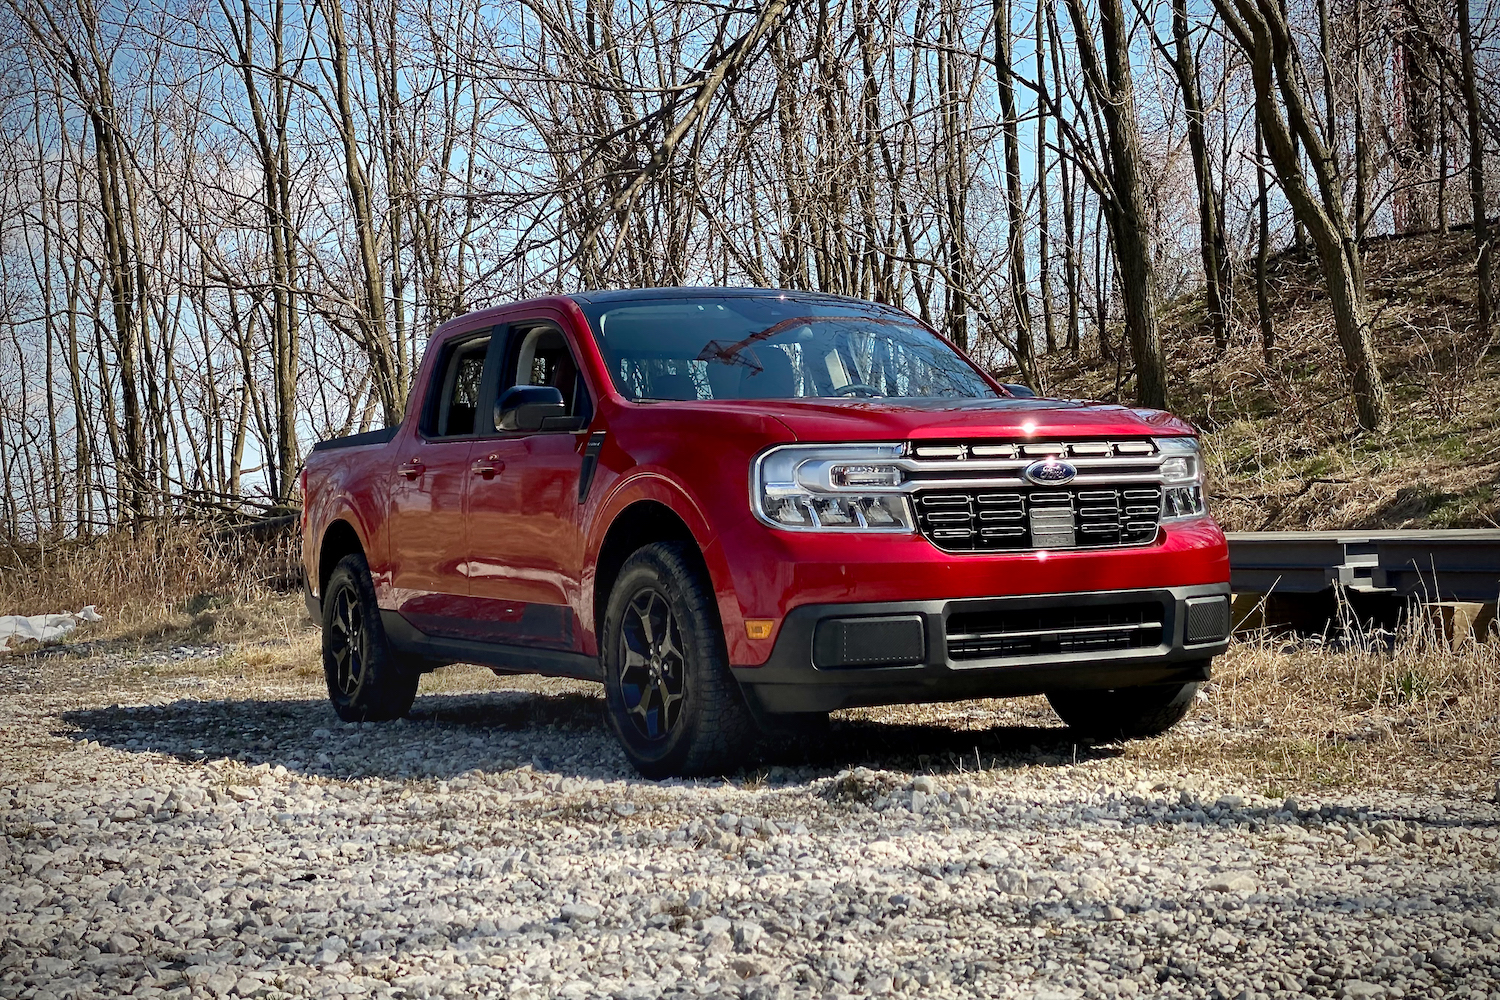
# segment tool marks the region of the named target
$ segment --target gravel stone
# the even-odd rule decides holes
[[[1230,872],[1216,877],[1208,883],[1207,888],[1212,891],[1221,892],[1253,892],[1256,888],[1256,881],[1250,874],[1241,872]]]
[[[601,912],[599,907],[584,903],[568,903],[561,908],[561,915],[563,919],[584,922],[591,922],[597,919]]]
[[[1112,754],[1077,754],[1052,730],[986,735],[982,760],[953,732],[835,719],[835,732],[870,731],[861,751],[808,749],[802,758],[720,780],[644,782],[631,772],[600,719],[598,696],[575,684],[422,693],[409,719],[385,726],[339,724],[309,682],[247,691],[158,679],[144,655],[105,652],[83,660],[50,655],[0,660],[0,1000],[123,997],[585,998],[804,1000],[827,996],[1106,998],[1474,997],[1500,1000],[1496,934],[1500,913],[1500,811],[1489,784],[1414,793],[1374,787],[1266,798],[1264,785],[1215,774],[1155,769]]]

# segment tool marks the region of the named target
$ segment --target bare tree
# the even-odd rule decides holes
[[[1479,323],[1483,330],[1492,330],[1495,320],[1494,298],[1495,294],[1491,243],[1489,233],[1485,187],[1484,158],[1485,139],[1480,120],[1481,116],[1470,11],[1468,0],[1458,0],[1458,25],[1461,65],[1461,86],[1465,106],[1467,135],[1469,148],[1468,176],[1472,209],[1472,223],[1476,249],[1476,298]],[[1494,342],[1493,335],[1485,350]]]
[[[1385,388],[1374,357],[1360,254],[1354,230],[1344,209],[1341,182],[1331,154],[1318,133],[1304,93],[1303,78],[1296,64],[1294,43],[1278,0],[1213,0],[1241,50],[1250,58],[1257,118],[1281,186],[1298,220],[1317,248],[1333,310],[1335,329],[1352,383],[1357,420],[1366,429],[1381,428],[1389,412]],[[1297,142],[1306,147],[1317,191],[1306,179]]]
[[[1219,225],[1220,199],[1214,180],[1208,150],[1205,125],[1206,117],[1202,102],[1198,66],[1188,19],[1186,0],[1172,0],[1172,24],[1175,56],[1167,58],[1177,78],[1186,119],[1186,127],[1197,189],[1200,252],[1205,279],[1205,293],[1211,327],[1216,345],[1222,350],[1228,343],[1228,321],[1227,252]]]
[[[1009,0],[995,0],[993,7],[993,27],[995,34],[995,62],[1004,146],[1004,180],[1008,229],[1008,252],[1011,300],[1015,325],[1016,361],[1025,379],[1034,379],[1035,357],[1026,263],[1023,201],[1014,72],[1012,54],[1012,18]]]
[[[1044,110],[1048,88],[1046,66],[1047,43],[1046,28],[1047,20],[1043,9],[1044,1],[1038,5],[1035,21],[1035,61],[1036,83],[1041,100],[1036,115],[1036,135],[1035,152],[1037,177],[1035,189],[1038,203],[1038,273],[1039,295],[1042,307],[1045,350],[1050,354],[1057,349],[1056,329],[1051,288],[1051,273],[1049,160],[1047,149],[1047,115]]]
[[[1085,173],[1095,191],[1108,222],[1119,273],[1126,334],[1135,370],[1135,397],[1142,405],[1163,408],[1168,404],[1167,375],[1157,318],[1158,306],[1151,233],[1129,51],[1129,29],[1120,0],[1099,0],[1101,53],[1082,0],[1067,0],[1087,89],[1106,126],[1106,154],[1099,170]]]

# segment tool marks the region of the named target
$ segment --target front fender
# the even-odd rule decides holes
[[[581,619],[590,625],[598,619],[599,610],[594,599],[600,553],[610,529],[628,508],[642,502],[658,503],[670,510],[686,525],[703,557],[724,628],[743,631],[742,615],[735,596],[731,571],[715,530],[702,504],[684,485],[662,469],[633,469],[611,486],[605,498],[587,519],[585,526],[587,556],[581,590]]]

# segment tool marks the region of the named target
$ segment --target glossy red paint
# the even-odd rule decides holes
[[[1137,548],[966,555],[943,553],[917,534],[905,536],[790,532],[766,527],[750,512],[749,479],[753,458],[772,445],[790,442],[890,442],[951,439],[1035,440],[1192,434],[1191,426],[1166,413],[1110,405],[1010,398],[933,406],[865,399],[632,402],[617,393],[578,304],[562,297],[515,304],[462,317],[436,332],[414,385],[406,419],[390,443],[313,452],[309,459],[304,557],[310,582],[320,580],[319,545],[332,522],[348,521],[365,549],[383,608],[398,612],[426,631],[597,654],[595,576],[601,546],[617,518],[636,503],[660,503],[680,517],[702,552],[715,592],[732,663],[747,667],[765,662],[776,639],[750,640],[745,636],[745,618],[781,619],[797,605],[1044,594],[1217,583],[1228,580],[1227,546],[1217,525],[1208,517],[1166,524],[1154,545]],[[435,381],[433,360],[454,337],[541,316],[564,331],[594,402],[591,426],[577,432],[505,433],[440,442],[424,440],[417,425]],[[593,481],[582,504],[576,498],[583,451],[591,432],[606,432]],[[404,466],[420,458],[419,475]]]

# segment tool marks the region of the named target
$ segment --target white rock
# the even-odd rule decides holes
[[[601,912],[599,907],[588,903],[580,902],[572,902],[564,905],[561,909],[561,915],[564,920],[584,922],[591,922],[597,919]]]
[[[1252,892],[1256,890],[1257,884],[1253,876],[1245,872],[1228,872],[1219,875],[1210,880],[1207,886],[1207,890],[1221,892]]]
[[[734,933],[735,943],[738,948],[745,951],[750,951],[755,949],[764,935],[764,930],[761,925],[752,921],[742,921],[734,924]]]

